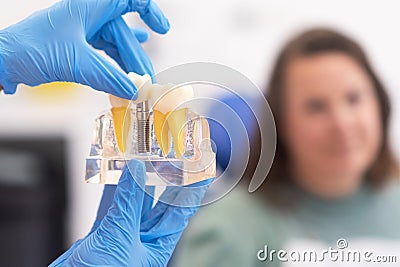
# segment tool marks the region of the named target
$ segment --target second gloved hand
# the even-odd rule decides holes
[[[152,208],[153,200],[152,196],[146,194],[143,189],[145,182],[145,171],[144,164],[138,161],[132,160],[124,170],[117,187],[109,185],[105,187],[97,218],[91,232],[83,239],[78,241],[66,252],[49,266],[166,266],[179,239],[189,220],[195,213],[212,179],[198,183],[189,187],[169,187],[164,191],[156,205]]]
[[[0,83],[4,89],[5,93],[11,94],[15,92],[17,85],[21,83],[32,86],[55,81],[61,81],[74,82],[90,86],[95,89],[128,99],[135,97],[137,89],[127,76],[95,51],[93,47],[103,50],[118,62],[122,69],[142,74],[147,73],[151,75],[153,71],[150,61],[132,32],[121,16],[128,12],[137,12],[145,23],[153,30],[159,33],[166,33],[169,29],[169,23],[157,5],[151,0],[63,0],[48,8],[37,12],[20,22],[0,31]],[[129,58],[130,66],[124,65],[120,58]],[[129,40],[129,43],[118,43],[117,38],[124,40]]]

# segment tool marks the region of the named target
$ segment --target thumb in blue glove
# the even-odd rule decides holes
[[[138,161],[132,160],[124,170],[117,187],[106,187],[104,194],[109,196],[115,191],[111,206],[105,215],[100,209],[95,225],[90,233],[83,239],[78,241],[66,252],[54,262],[50,266],[162,266],[166,266],[177,243],[190,218],[194,215],[211,181],[207,180],[190,187],[169,187],[164,191],[156,205],[152,208],[153,197],[144,193],[145,175],[144,164]],[[111,201],[103,196],[101,205],[107,206]]]
[[[150,60],[121,16],[128,12],[137,12],[145,23],[153,30],[159,33],[166,33],[169,29],[169,23],[160,9],[152,0],[64,0],[46,9],[37,12],[26,19],[1,31],[0,32],[0,83],[8,94],[14,93],[18,84],[22,83],[32,86],[55,81],[64,81],[80,83],[117,96],[130,99],[136,96],[137,89],[125,74],[97,53],[92,47],[102,49],[119,63],[121,58],[129,55],[130,68],[124,64],[119,65],[126,71],[134,71],[141,74],[147,73],[152,75],[153,70]],[[122,43],[118,43],[121,39],[130,41]]]

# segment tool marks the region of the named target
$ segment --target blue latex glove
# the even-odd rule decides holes
[[[74,82],[86,85],[98,90],[107,92],[117,96],[129,99],[136,96],[137,88],[125,74],[97,53],[93,48],[101,49],[117,61],[124,71],[133,71],[141,74],[146,73],[153,74],[153,69],[150,61],[132,32],[120,15],[130,12],[138,12],[142,20],[153,30],[159,33],[166,33],[169,29],[169,23],[155,2],[148,0],[64,0],[46,9],[39,11],[22,21],[5,29],[0,31],[0,83],[8,95],[14,93],[18,84],[22,83],[32,86],[55,81],[63,81]],[[131,63],[127,65],[122,62],[121,58],[129,58]],[[125,40],[118,44],[118,39]]]
[[[145,182],[145,168],[143,162],[132,160],[124,170],[119,182],[118,186],[106,186],[100,206],[96,221],[90,233],[84,238],[78,241],[66,252],[49,266],[166,266],[177,243],[190,218],[194,215],[212,179],[198,183],[191,187],[169,187],[164,191],[156,205],[152,208],[153,200],[151,196],[146,194],[143,189]],[[106,207],[110,207],[106,213]]]

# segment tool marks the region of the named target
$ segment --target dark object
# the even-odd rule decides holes
[[[0,141],[0,237],[0,266],[18,267],[31,266],[46,266],[59,255],[63,252],[65,244],[65,227],[64,223],[66,196],[66,143],[62,138],[40,139],[19,139],[2,137]]]

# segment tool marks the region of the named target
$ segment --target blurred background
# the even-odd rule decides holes
[[[0,213],[0,233],[3,238],[0,245],[0,266],[25,266],[34,261],[40,264],[48,263],[79,238],[83,237],[89,230],[94,220],[102,189],[100,185],[84,184],[85,157],[89,154],[93,119],[100,113],[108,108],[108,99],[105,94],[82,87],[41,88],[37,89],[21,86],[13,96],[0,95]],[[399,1],[332,1],[304,0],[300,1],[276,0],[187,1],[183,0],[168,1],[158,0],[159,4],[169,19],[172,28],[165,37],[152,33],[148,42],[144,45],[157,71],[182,63],[196,61],[211,61],[227,65],[236,69],[247,76],[262,89],[268,81],[269,73],[277,52],[283,43],[295,33],[314,26],[327,26],[338,30],[354,38],[364,46],[376,70],[387,87],[393,104],[393,113],[391,127],[391,138],[396,156],[400,156],[400,64]],[[14,0],[0,2],[0,29],[21,20],[36,10],[46,7],[57,1]],[[16,252],[22,251],[29,252],[21,264],[15,264],[16,260],[5,257],[11,250]],[[133,13],[125,17],[130,24],[145,27]]]

